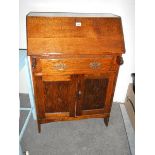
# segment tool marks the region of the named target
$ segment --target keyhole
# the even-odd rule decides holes
[[[81,27],[81,22],[77,22],[74,24],[78,27]]]

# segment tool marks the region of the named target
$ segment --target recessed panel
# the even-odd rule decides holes
[[[70,81],[57,81],[55,82],[44,82],[45,92],[46,103],[45,104],[45,112],[47,113],[64,112],[69,112],[69,94],[67,94],[71,91],[69,91],[70,87]]]
[[[105,101],[107,88],[108,84],[108,79],[104,78],[106,79],[85,79],[84,84],[84,98],[82,106],[82,110],[88,110],[99,109],[103,109],[105,105]]]

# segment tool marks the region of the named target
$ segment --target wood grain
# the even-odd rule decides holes
[[[28,38],[28,55],[40,55],[45,53],[47,54],[49,53],[54,55],[55,54],[97,54],[101,54],[99,55],[106,53],[110,54],[111,53],[124,53],[125,50],[123,44],[122,46],[123,38],[122,38],[118,40],[118,39],[114,37],[108,37],[106,38],[63,38]]]
[[[71,79],[70,75],[65,75],[61,76],[55,75],[57,76],[51,75],[53,76],[44,76],[43,74],[42,79],[44,82],[48,82],[52,81],[50,82],[54,81],[52,82],[57,81],[70,81]]]
[[[42,71],[43,75],[52,75],[73,74],[87,74],[87,73],[91,74],[95,73],[94,74],[98,72],[109,71],[111,67],[112,63],[112,57],[107,57],[109,58],[84,58],[80,59],[76,58],[64,59],[43,59],[41,60],[42,66]],[[98,67],[94,69],[89,65],[92,63],[94,63],[95,62],[100,64],[99,67]],[[61,64],[61,65],[65,65],[64,69],[57,69],[56,66]]]
[[[122,59],[122,55],[125,51],[124,39],[121,19],[119,16],[101,17],[75,17],[36,16],[32,16],[29,14],[26,19],[27,31],[27,39],[28,55],[30,55],[34,90],[35,101],[37,113],[38,130],[41,131],[41,127],[40,124],[59,121],[67,121],[94,118],[104,118],[105,125],[108,126],[109,119],[118,73],[120,65],[123,63]],[[82,26],[76,26],[76,22],[80,22]]]
[[[53,82],[44,82],[46,98],[46,102],[45,107],[47,109],[44,111],[50,113],[55,112],[69,112],[69,104],[70,104],[67,97],[70,94],[68,94],[70,87],[70,82],[68,81],[57,81]]]
[[[104,36],[105,37],[110,36],[119,35],[122,33],[120,28],[121,28],[120,18],[78,18],[80,17],[75,18],[59,17],[55,18],[47,17],[27,17],[27,21],[28,37],[31,38],[67,38],[78,37],[89,38],[91,37],[96,38]],[[80,27],[76,26],[76,22],[81,22],[81,26]]]
[[[95,54],[114,53],[124,53],[125,51],[124,41],[122,27],[121,22],[121,18],[86,18],[81,18],[77,17],[77,18],[58,17],[54,18],[50,17],[37,17],[27,16],[27,37],[28,51],[28,55],[40,55],[46,53],[51,53],[56,54],[54,53],[67,54]],[[79,27],[75,26],[75,22],[81,22],[83,26]]]
[[[47,118],[56,117],[64,117],[68,116],[69,118],[69,112],[58,112],[60,113],[56,112],[58,113],[45,113],[45,117]]]
[[[86,115],[99,114],[104,114],[104,109],[100,108],[102,109],[98,109],[88,110],[82,110],[81,115]]]
[[[37,118],[40,119],[44,118],[45,116],[45,97],[44,93],[45,94],[44,90],[44,86],[42,80],[42,78],[41,77],[37,77],[33,76],[33,80],[34,90],[35,99],[37,114]]]
[[[53,122],[62,121],[71,121],[75,120],[73,121],[78,120],[84,119],[97,118],[104,118],[109,117],[109,114],[108,113],[104,113],[102,114],[98,114],[84,115],[74,117],[70,117],[66,116],[67,117],[62,116],[61,118],[61,116],[59,117],[55,116],[57,117],[48,117],[40,120],[40,122],[41,124]]]
[[[82,106],[82,110],[101,109],[104,108],[105,104],[105,100],[107,87],[108,83],[108,79],[104,78],[102,79],[85,79],[84,82],[84,97]]]

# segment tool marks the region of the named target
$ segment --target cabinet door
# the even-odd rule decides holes
[[[112,96],[112,90],[111,86],[113,85],[112,81],[113,83],[112,77],[114,76],[106,75],[98,76],[92,75],[88,75],[90,76],[82,76],[84,77],[80,79],[78,83],[78,101],[76,107],[76,115],[78,116],[85,115],[102,114],[106,113],[110,104]]]
[[[39,115],[42,114],[40,118],[39,116],[39,119],[45,119],[46,122],[48,120],[46,119],[53,121],[69,117],[74,117],[75,115],[75,97],[76,85],[73,79],[69,76],[54,76],[56,77],[50,76],[44,76],[41,78],[40,76],[40,80],[38,79],[37,78],[36,84],[37,94],[36,98],[40,98],[41,100],[39,101],[38,99],[37,103],[39,111]]]

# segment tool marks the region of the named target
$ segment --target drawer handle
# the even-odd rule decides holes
[[[59,70],[61,71],[66,69],[67,65],[66,67],[66,64],[60,63],[58,63],[54,65],[54,69]]]
[[[92,62],[89,64],[90,68],[95,69],[99,69],[101,65],[101,63],[97,62]]]

